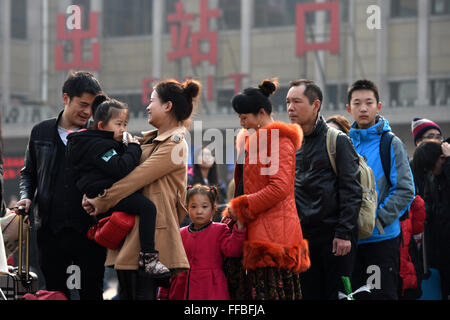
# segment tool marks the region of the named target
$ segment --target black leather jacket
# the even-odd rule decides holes
[[[322,117],[319,117],[311,135],[305,136],[301,149],[297,151],[296,160],[295,195],[297,208],[305,239],[319,239],[328,240],[334,237],[346,240],[352,239],[355,234],[362,196],[360,181],[359,159],[350,138],[343,133],[338,135],[336,149],[336,162],[338,178],[335,174],[331,166],[326,148],[326,135],[328,126]]]
[[[34,126],[31,132],[25,156],[24,166],[21,171],[20,184],[20,199],[28,199],[32,200],[32,207],[29,209],[33,211],[30,217],[38,229],[45,227],[48,223],[52,212],[52,202],[56,187],[61,188],[61,186],[55,186],[57,146],[58,132],[58,125],[62,111],[57,118],[46,120]],[[73,228],[79,229],[81,233],[93,223],[93,218],[86,214],[81,205],[81,195],[76,193],[65,196],[65,200],[70,202],[71,208],[70,213],[76,222]]]

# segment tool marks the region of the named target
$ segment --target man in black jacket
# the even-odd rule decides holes
[[[330,300],[338,299],[338,291],[345,292],[341,277],[351,275],[354,255],[357,239],[357,220],[361,204],[362,192],[360,182],[359,159],[350,139],[343,133],[338,135],[336,147],[336,162],[338,175],[335,174],[330,163],[326,147],[326,137],[328,126],[320,113],[323,98],[321,90],[312,80],[297,80],[291,82],[287,97],[287,109],[291,123],[297,123],[302,127],[304,134],[304,140],[301,149],[297,151],[296,160],[295,194],[297,208],[304,236],[309,241],[311,265],[310,269],[301,275],[302,292],[304,299],[321,300]]]
[[[34,211],[34,222],[37,229],[37,243],[40,267],[43,273],[47,290],[64,292],[66,296],[70,296],[70,289],[79,289],[80,299],[93,300],[101,300],[103,293],[104,262],[106,255],[106,250],[87,238],[87,231],[95,221],[84,210],[81,205],[82,195],[74,183],[74,171],[66,157],[67,136],[69,131],[75,131],[86,126],[92,114],[91,106],[95,96],[102,91],[99,83],[91,73],[79,71],[70,73],[63,86],[62,94],[64,109],[57,118],[44,121],[34,126],[31,133],[25,156],[25,165],[21,171],[20,186],[20,200],[18,204],[26,207],[26,211]]]

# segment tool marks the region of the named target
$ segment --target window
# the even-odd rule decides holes
[[[450,0],[432,0],[431,10],[431,14],[434,15],[446,15],[450,14]]]
[[[218,21],[218,30],[235,30],[241,28],[241,0],[219,0],[219,8],[222,14]]]
[[[433,106],[440,106],[444,105],[446,106],[450,106],[450,79],[440,79],[438,80],[430,80],[430,104]]]
[[[260,0],[255,1],[254,16],[254,27],[260,28],[267,27],[279,26],[296,25],[296,5],[303,3],[309,3],[314,1],[308,0]],[[340,22],[348,22],[349,18],[349,0],[334,0],[340,3]],[[316,15],[318,11],[314,12],[310,12],[306,13],[306,23],[309,25],[314,24],[316,20]],[[326,23],[330,23],[330,15],[328,11],[326,14]]]
[[[152,31],[152,0],[135,0],[131,1],[115,0],[103,0],[103,32],[105,37],[118,37],[142,35],[150,35]]]
[[[410,17],[416,17],[418,12],[418,8],[417,7],[418,5],[417,0],[391,0],[391,17],[393,18]]]
[[[127,104],[129,109],[130,117],[131,118],[140,118],[144,117],[144,114],[146,114],[146,105],[143,105],[141,100],[142,96],[141,94],[110,94],[109,96],[114,99],[116,99]]]
[[[287,87],[279,87],[279,88],[270,98],[272,105],[273,112],[278,113],[285,113],[286,111],[286,98],[289,88]]]
[[[234,95],[234,89],[221,89],[217,91],[217,105],[219,113],[230,114],[234,112],[234,111],[231,105],[231,101]]]
[[[415,106],[417,101],[417,81],[413,80],[407,81],[400,81],[390,82],[389,85],[391,105],[392,108],[399,107],[408,107]]]
[[[27,39],[27,29],[28,25],[27,16],[27,0],[15,0],[11,2],[11,37],[14,39],[20,39],[24,40]]]
[[[326,86],[326,90],[325,97],[326,103],[325,110],[345,110],[345,105],[348,103],[347,98],[348,100],[347,93],[348,85],[344,83],[345,84],[329,84]]]

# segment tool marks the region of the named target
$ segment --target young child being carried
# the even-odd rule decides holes
[[[125,177],[140,164],[141,148],[137,140],[128,134],[127,143],[123,143],[123,136],[127,129],[129,114],[127,105],[114,99],[110,99],[103,95],[99,95],[95,99],[92,106],[94,120],[90,129],[69,134],[68,138],[67,153],[69,161],[74,165],[76,173],[76,185],[84,194],[91,198],[95,198],[109,188],[117,181]],[[139,257],[139,265],[140,271],[154,278],[168,277],[170,273],[169,269],[159,261],[159,253],[155,249],[154,239],[156,222],[156,208],[153,202],[140,193],[135,193],[123,199],[105,215],[110,215],[115,211],[120,211],[139,216],[139,233],[141,249]]]
[[[161,287],[159,295],[161,299],[167,298],[171,300],[230,300],[226,276],[223,270],[223,262],[225,257],[241,257],[243,245],[246,238],[246,229],[238,220],[232,230],[225,224],[212,222],[212,218],[217,208],[218,189],[213,187],[198,184],[193,187],[189,185],[186,199],[189,215],[193,223],[180,229],[185,250],[189,260],[190,270],[184,272],[171,279],[171,284],[169,290]]]

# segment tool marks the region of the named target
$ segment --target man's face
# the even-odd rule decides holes
[[[69,124],[75,127],[82,127],[86,125],[92,114],[92,105],[95,95],[88,93],[83,93],[82,97],[73,97],[72,99],[66,94],[63,95],[63,101],[65,106],[65,110],[66,120],[70,122]]]
[[[382,106],[381,102],[377,103],[377,101],[374,92],[371,90],[357,90],[352,93],[350,104],[346,106],[347,110],[352,116],[357,123],[360,129],[365,129],[369,128],[375,124],[377,114],[378,114]]]
[[[289,89],[286,100],[287,108],[288,115],[291,123],[296,123],[302,126],[303,125],[314,123],[316,120],[317,116],[320,106],[320,101],[316,100],[313,104],[310,104],[308,97],[304,93],[306,88],[303,84],[299,86],[294,86]]]
[[[435,141],[441,143],[443,140],[443,138],[439,130],[433,128],[426,131],[421,138],[416,141],[416,146],[418,146],[422,143],[424,142]]]

